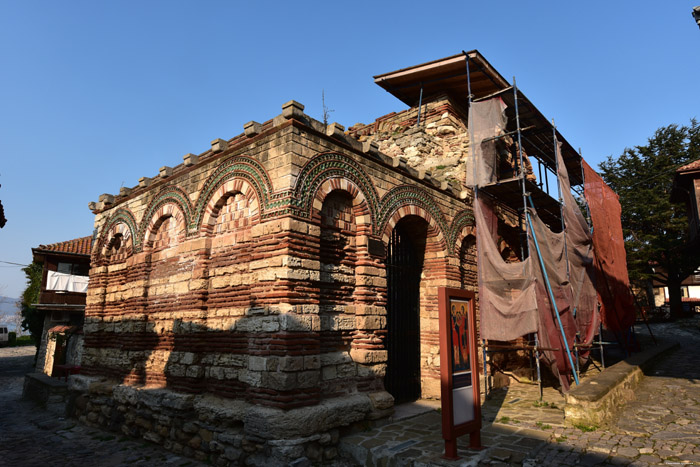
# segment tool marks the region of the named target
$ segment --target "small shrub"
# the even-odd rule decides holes
[[[594,425],[587,425],[583,423],[574,423],[573,426],[583,432],[592,432],[598,429],[598,426]]]
[[[17,337],[14,345],[17,346],[26,346],[35,345],[35,341],[33,340],[31,336],[27,335],[28,336],[21,336]]]

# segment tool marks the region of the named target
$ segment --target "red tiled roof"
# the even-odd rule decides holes
[[[67,253],[90,255],[92,243],[92,237],[89,236],[84,237],[57,243],[46,245],[41,245],[36,249],[43,250]]]
[[[677,169],[677,172],[682,172],[700,169],[700,159],[697,160],[692,162],[688,164]]]

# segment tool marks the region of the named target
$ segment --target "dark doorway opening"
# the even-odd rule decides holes
[[[403,218],[394,229],[388,246],[387,257],[387,339],[388,361],[384,383],[387,391],[394,396],[396,404],[421,398],[420,372],[420,286],[427,229],[427,224],[421,218]]]

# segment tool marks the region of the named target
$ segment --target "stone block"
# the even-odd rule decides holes
[[[291,118],[301,119],[304,115],[304,107],[301,103],[291,100],[282,105],[282,116],[286,119],[293,119]]]
[[[374,141],[364,141],[362,144],[362,151],[369,154],[373,155],[377,155],[379,151],[379,147],[377,143]]]
[[[255,356],[250,356],[248,359],[248,369],[252,371],[267,371],[267,360],[265,357]]]
[[[159,169],[159,177],[162,178],[166,178],[171,176],[173,172],[173,168],[168,166],[164,166]]]
[[[347,352],[340,351],[336,352],[331,352],[325,353],[320,356],[320,361],[322,366],[332,365],[336,365],[346,363],[353,361],[349,354]]]
[[[279,357],[279,365],[278,369],[281,371],[301,371],[304,367],[304,356],[285,356],[283,357]]]
[[[282,391],[288,391],[297,388],[298,383],[297,378],[297,373],[281,372],[266,372],[262,374],[262,387]]]
[[[386,328],[386,317],[378,315],[356,315],[355,318],[356,328],[363,330],[378,330]]]
[[[344,139],[345,137],[344,130],[345,132],[345,127],[337,123],[332,123],[326,126],[326,135],[332,137],[340,139]]]
[[[304,358],[304,364],[303,366],[305,370],[310,370],[319,369],[321,368],[320,357],[319,355],[310,355],[302,357]]]
[[[262,126],[259,122],[251,121],[245,124],[244,125],[244,132],[245,136],[250,137],[256,136],[262,132]]]
[[[391,394],[386,391],[377,391],[368,394],[371,403],[373,408],[381,410],[390,408],[394,406],[394,398]]]
[[[386,350],[375,350],[354,348],[350,350],[350,355],[355,362],[362,364],[367,364],[384,363],[388,360],[388,355]]]
[[[322,432],[326,432],[337,427],[349,425],[356,421],[364,419],[366,414],[372,409],[368,396],[364,394],[346,396],[323,400],[317,405],[288,410],[257,406],[252,406],[247,412],[244,419],[246,433],[265,439],[278,439],[308,436]]]
[[[119,195],[122,196],[127,196],[131,193],[132,189],[127,187],[123,187],[123,185],[120,189]]]
[[[101,202],[105,205],[110,205],[114,203],[114,196],[110,194],[104,193],[99,196],[99,202]]]
[[[225,140],[219,138],[212,141],[211,142],[211,149],[213,153],[217,153],[225,151],[228,147],[228,142]]]
[[[325,381],[335,379],[337,378],[337,372],[335,364],[330,366],[324,366],[322,369],[322,379]]]
[[[197,164],[198,160],[198,156],[194,154],[190,153],[187,154],[183,156],[184,165],[187,167]]]
[[[321,377],[321,372],[318,370],[313,370],[309,371],[304,371],[297,374],[298,388],[302,389],[315,387],[319,384]]]
[[[139,187],[142,188],[148,187],[151,183],[152,179],[148,177],[142,177],[138,179],[139,183]]]

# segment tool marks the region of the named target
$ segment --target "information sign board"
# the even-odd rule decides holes
[[[439,292],[439,312],[441,376],[442,428],[445,445],[445,458],[457,459],[457,437],[468,433],[470,437],[470,449],[481,449],[480,437],[481,421],[479,375],[476,341],[475,294],[467,290],[440,287]]]

